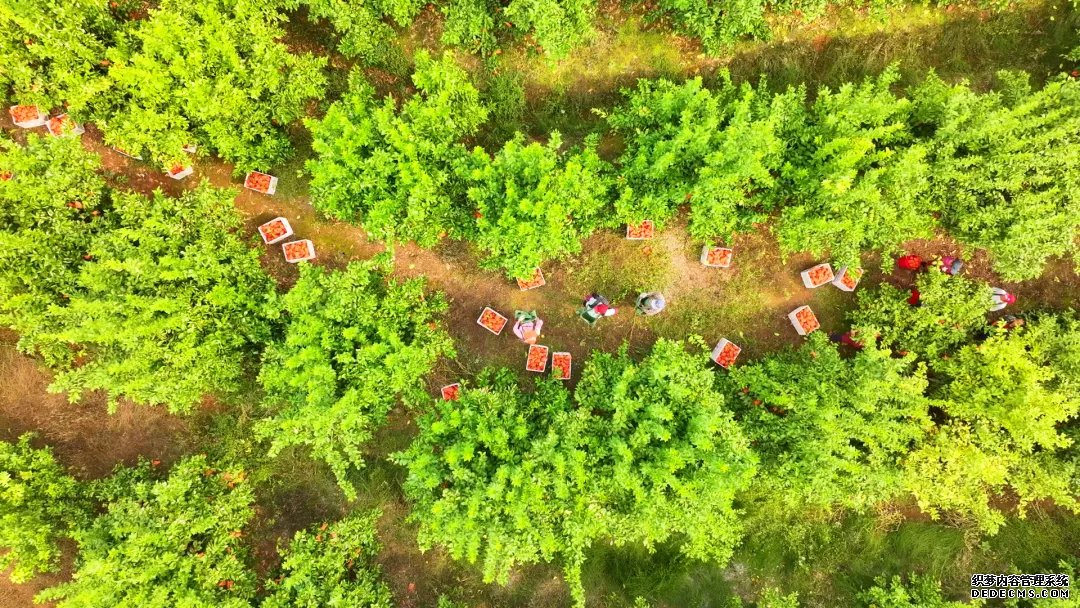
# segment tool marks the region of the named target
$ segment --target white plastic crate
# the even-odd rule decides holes
[[[9,106],[9,114],[15,126],[22,128],[34,128],[44,126],[47,120],[47,114],[39,109],[37,106],[29,105],[25,106],[15,105]],[[36,117],[25,118],[22,120],[16,120],[16,112],[20,110],[27,111],[36,111]]]
[[[801,276],[805,287],[813,289],[829,283],[835,278],[835,273],[833,273],[830,263],[821,263],[802,271]],[[832,275],[830,279],[819,284],[814,284],[810,276],[810,272],[820,268],[826,268],[831,276]]]
[[[728,368],[730,364],[726,365],[720,362],[718,358],[727,346],[730,345],[736,349],[735,352],[734,358],[737,358],[742,349],[724,337],[717,344],[714,348],[711,354],[711,359],[721,367]]]
[[[316,255],[314,246],[311,240],[306,239],[302,240],[294,241],[282,244],[282,249],[287,262],[292,263],[296,263],[302,261],[314,259]],[[305,243],[307,247],[307,253],[304,257],[289,258],[288,247],[295,243]]]
[[[818,327],[814,327],[809,330],[804,329],[801,323],[797,317],[797,314],[804,309],[810,311],[813,315],[813,311],[806,304],[795,309],[788,314],[788,318],[800,336],[804,336],[818,328]],[[816,314],[814,318],[816,322]],[[818,321],[818,326],[821,324]]]
[[[57,136],[65,134],[78,135],[85,133],[85,128],[81,125],[70,121],[71,128],[65,132],[62,126],[65,123],[68,116],[67,114],[62,114],[46,121],[46,127],[49,133],[54,136]],[[54,121],[59,121],[59,127],[54,130]]]
[[[181,180],[191,175],[194,171],[193,166],[189,165],[184,167],[178,172],[174,172],[170,170],[166,172],[167,176],[175,180]]]
[[[286,218],[282,217],[277,217],[259,226],[259,233],[265,244],[269,245],[277,243],[294,234],[292,227]],[[281,222],[284,226],[285,230],[284,234],[269,240],[263,230],[263,228],[271,225],[277,222]]]
[[[843,283],[843,279],[847,274],[849,270],[849,267],[843,265],[837,272],[832,284],[843,291],[850,292],[854,291],[861,279],[862,273],[861,271],[856,272],[852,272],[852,277],[855,281],[855,287],[849,287]]]
[[[706,245],[703,246],[700,258],[700,262],[707,267],[722,268],[726,268],[730,267],[733,260],[733,249],[722,247],[713,247]],[[728,256],[727,262],[723,264],[715,264],[709,263],[709,253],[714,250],[718,250],[727,252]]]
[[[275,194],[278,182],[278,178],[265,173],[255,171],[251,171],[245,178],[244,183],[244,187],[253,191],[269,195]],[[256,176],[264,176],[269,178],[269,183],[265,190],[250,186],[251,179]]]

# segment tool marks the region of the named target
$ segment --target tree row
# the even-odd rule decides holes
[[[896,70],[833,90],[821,87],[811,98],[803,87],[772,94],[765,85],[733,84],[724,73],[711,89],[697,79],[678,84],[664,80],[642,80],[607,117],[607,139],[621,142],[623,150],[614,164],[599,158],[597,135],[567,150],[557,132],[544,143],[527,141],[519,134],[497,150],[469,149],[463,142],[476,136],[488,113],[477,90],[449,55],[435,61],[419,52],[413,77],[417,92],[399,105],[391,96],[380,100],[362,77],[354,75],[349,92],[319,120],[308,120],[316,157],[308,162],[314,206],[330,216],[359,223],[376,238],[432,245],[445,237],[473,242],[490,265],[523,280],[546,261],[579,252],[582,239],[599,229],[651,220],[661,227],[687,207],[690,234],[700,242],[729,244],[736,235],[769,225],[784,253],[806,252],[831,256],[837,264],[858,267],[862,252],[893,253],[905,242],[945,231],[968,246],[987,249],[999,274],[1010,281],[1037,278],[1050,258],[1074,254],[1080,230],[1080,189],[1072,177],[1080,171],[1080,82],[1063,77],[1033,91],[1022,74],[1002,72],[997,90],[979,94],[964,83],[949,86],[931,73],[923,83],[902,93],[895,91]]]

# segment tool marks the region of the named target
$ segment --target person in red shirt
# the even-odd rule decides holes
[[[920,301],[921,295],[916,287],[911,287],[910,290],[911,294],[907,301],[908,304],[912,306],[920,306]]]
[[[850,330],[846,332],[830,334],[830,340],[851,348],[855,350],[861,350],[864,348],[864,344],[854,336],[853,331]]]
[[[897,259],[897,266],[902,269],[912,271],[918,271],[923,267],[924,263],[920,257],[912,254],[908,254]]]

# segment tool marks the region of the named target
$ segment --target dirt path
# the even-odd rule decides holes
[[[744,346],[743,361],[801,341],[785,316],[802,303],[811,305],[825,332],[845,329],[844,314],[855,305],[856,296],[828,286],[809,291],[801,284],[800,271],[821,260],[808,255],[781,256],[776,241],[766,229],[738,237],[732,245],[736,252],[731,269],[710,269],[699,264],[700,246],[690,240],[683,222],[676,221],[650,241],[628,241],[615,232],[603,231],[584,241],[582,254],[543,266],[548,285],[524,292],[499,272],[482,270],[477,255],[464,243],[446,243],[431,251],[411,244],[395,247],[394,274],[401,277],[425,276],[431,288],[445,293],[449,300],[448,327],[459,351],[457,359],[443,362],[430,380],[432,388],[471,376],[487,365],[502,365],[523,371],[526,349],[507,328],[497,337],[475,323],[482,308],[489,305],[510,318],[515,310],[536,310],[546,322],[541,343],[574,356],[573,380],[577,380],[583,362],[593,350],[615,351],[626,341],[633,352],[642,353],[659,337],[679,339],[698,333],[711,345],[724,336]],[[84,146],[101,155],[106,171],[128,176],[124,186],[147,194],[157,188],[174,195],[206,178],[215,186],[238,188],[236,203],[257,246],[264,248],[263,263],[284,289],[295,281],[298,269],[284,261],[278,246],[263,247],[255,235],[257,225],[279,215],[287,217],[299,238],[311,238],[319,255],[315,263],[341,267],[351,260],[366,259],[386,249],[382,244],[370,241],[360,227],[319,217],[304,194],[268,196],[241,188],[231,166],[215,159],[197,159],[195,175],[181,182],[100,144],[100,133],[91,126],[83,137]],[[1080,280],[1067,260],[1055,260],[1040,279],[1016,284],[999,282],[984,251],[967,251],[965,273],[1003,286],[1021,296],[1016,311],[1037,307],[1066,308],[1080,297]],[[621,310],[592,329],[575,315],[583,297],[594,290],[608,296]],[[666,312],[649,319],[633,313],[633,300],[641,290],[662,290],[670,301]],[[962,247],[943,236],[927,241],[913,241],[904,249],[927,257],[964,251]],[[882,274],[877,256],[863,258],[868,272],[861,287],[869,287],[884,280],[905,286],[914,276],[901,271]],[[304,192],[307,186],[299,177],[282,174],[279,186],[283,191]]]

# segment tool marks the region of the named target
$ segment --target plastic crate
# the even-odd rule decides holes
[[[287,262],[292,263],[296,263],[302,261],[314,259],[316,256],[315,249],[312,241],[307,239],[303,240],[294,241],[281,245]],[[290,247],[298,244],[305,244],[307,249],[305,254],[297,256],[290,256],[290,250],[296,251],[297,247]]]
[[[821,263],[802,271],[801,275],[804,286],[808,288],[813,289],[832,282],[835,276],[830,264],[826,263]],[[820,275],[822,269],[827,273],[821,282],[815,283],[811,277],[811,273],[817,271]]]
[[[789,319],[799,335],[804,336],[819,328],[820,325],[809,306],[804,305],[795,309],[788,314]],[[805,328],[802,323],[798,318],[798,314],[803,310],[808,311],[811,316],[811,321],[809,329]]]
[[[274,244],[294,234],[292,227],[286,218],[282,217],[277,217],[259,226],[258,231],[264,242],[266,245]],[[267,233],[263,229],[269,230],[269,227],[277,223],[283,224],[284,229],[284,233],[269,240]]]
[[[741,352],[741,347],[731,342],[727,339],[723,337],[714,348],[711,354],[712,360],[720,366],[726,369],[730,367]],[[720,357],[725,351],[726,348],[730,354],[730,359],[726,361]]]

